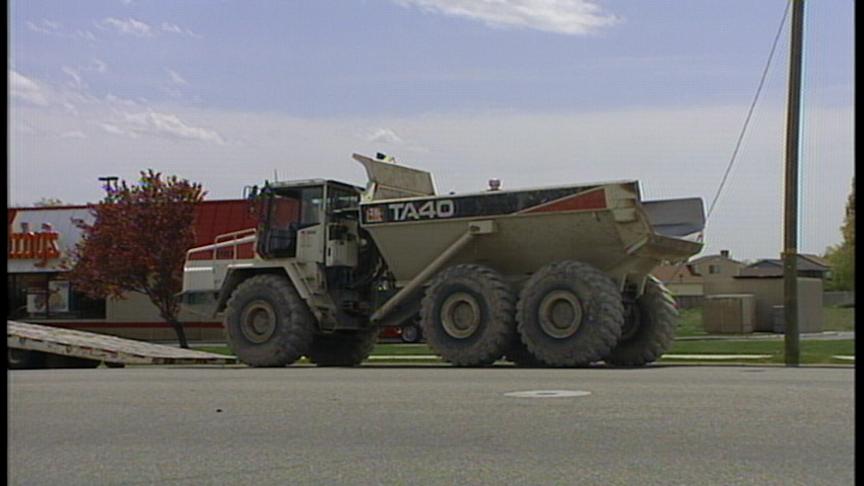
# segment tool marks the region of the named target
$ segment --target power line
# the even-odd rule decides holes
[[[784,26],[786,21],[791,4],[790,0],[784,10],[780,25],[774,39],[769,55],[753,100],[751,104],[741,131],[738,137],[735,147],[720,184],[710,206],[706,216],[706,225],[713,211],[733,166],[747,130],[756,105],[760,96]]]
[[[766,64],[764,68],[755,94],[750,106],[741,131],[736,142],[732,155],[724,173],[723,177],[706,214],[703,230],[698,236],[698,241],[702,242],[704,233],[704,226],[707,226],[709,220],[727,180],[736,159],[757,103],[761,94],[768,73],[791,6],[793,0],[789,0],[785,9],[778,29],[772,44]],[[673,273],[672,278],[674,278],[687,262],[686,260],[680,262]]]

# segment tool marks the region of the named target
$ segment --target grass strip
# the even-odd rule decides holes
[[[697,355],[702,354],[743,354],[747,355],[762,354],[770,356],[766,358],[742,360],[741,362],[750,364],[769,363],[784,363],[785,342],[781,340],[690,340],[675,342],[667,354]],[[800,363],[805,364],[853,364],[854,361],[835,358],[835,356],[854,356],[855,352],[854,340],[801,340],[800,344],[801,356]],[[406,362],[418,362],[409,356],[434,355],[426,344],[393,344],[385,343],[377,345],[372,356],[407,356]],[[196,348],[196,349],[219,354],[232,354],[226,346]],[[691,362],[718,363],[714,360],[694,361]],[[660,360],[668,362],[681,362],[681,360]],[[397,358],[387,362],[398,362]],[[735,362],[735,360],[724,360],[724,362]]]

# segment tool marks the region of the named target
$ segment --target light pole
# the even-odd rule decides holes
[[[98,177],[98,181],[103,182],[103,187],[106,191],[112,187],[112,184],[115,188],[119,179],[117,176],[104,176],[102,177]]]

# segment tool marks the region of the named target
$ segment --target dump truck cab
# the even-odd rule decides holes
[[[267,184],[260,191],[254,188],[250,196],[259,224],[257,229],[256,252],[263,259],[295,258],[300,261],[321,263],[328,267],[353,267],[357,265],[357,249],[359,241],[357,229],[357,218],[362,188],[336,181],[315,179]]]

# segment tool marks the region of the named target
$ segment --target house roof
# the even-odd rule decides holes
[[[820,256],[811,254],[798,254],[799,257],[812,262],[827,269],[831,269],[831,264],[827,260]]]
[[[724,255],[718,254],[714,255],[706,255],[689,261],[688,264],[699,264],[706,263],[712,261],[720,260],[729,261],[735,263],[744,264],[741,262]]]
[[[739,275],[745,277],[762,277],[783,275],[783,259],[762,259],[740,270]],[[799,254],[797,264],[799,272],[827,272],[831,267],[819,256]]]
[[[703,280],[701,276],[695,272],[690,264],[667,264],[658,266],[651,272],[653,276],[665,283],[673,282],[678,283],[701,283]]]

